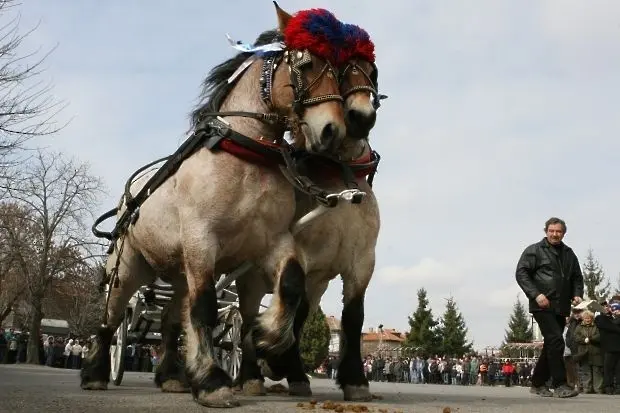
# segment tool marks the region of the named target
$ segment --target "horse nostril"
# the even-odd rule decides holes
[[[353,109],[351,109],[346,112],[346,116],[347,124],[351,126],[357,127],[368,130],[373,127],[376,120],[376,112],[367,113]]]
[[[330,122],[330,123],[326,124],[323,129],[321,133],[321,143],[322,143],[324,147],[329,147],[336,136],[337,132],[337,128],[334,124]]]

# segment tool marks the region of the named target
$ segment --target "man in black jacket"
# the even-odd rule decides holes
[[[605,312],[596,316],[595,323],[599,330],[601,342],[601,349],[604,353],[604,377],[603,384],[605,393],[609,394],[620,393],[620,297],[616,296],[610,300],[610,304],[605,308]],[[616,381],[616,387],[615,391],[613,386],[614,376]]]
[[[565,346],[563,335],[566,317],[570,315],[571,301],[576,304],[582,301],[584,285],[579,262],[572,249],[565,245],[562,241],[566,232],[566,225],[564,221],[554,217],[546,221],[544,230],[546,235],[541,241],[529,246],[523,251],[516,268],[516,281],[529,300],[529,309],[537,323],[544,338],[542,351],[533,373],[531,392],[544,397],[554,396],[564,398],[577,396],[579,392],[567,385],[566,371],[563,357]],[[554,391],[550,391],[546,384],[551,377]]]

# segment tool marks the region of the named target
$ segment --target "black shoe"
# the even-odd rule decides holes
[[[579,393],[578,391],[565,384],[559,386],[554,389],[553,395],[554,397],[563,398],[568,398],[577,396]]]
[[[553,393],[545,386],[541,386],[537,387],[532,386],[531,388],[530,386],[530,393],[538,395],[542,397],[552,397]]]

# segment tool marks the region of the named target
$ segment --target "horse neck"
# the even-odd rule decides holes
[[[268,113],[272,112],[263,101],[259,93],[260,65],[255,63],[247,69],[244,75],[238,80],[236,85],[228,95],[220,107],[219,111],[240,111],[260,113]],[[232,129],[253,139],[257,139],[263,137],[273,140],[277,138],[277,134],[281,133],[275,128],[255,119],[247,117],[225,117],[225,120],[230,123]]]

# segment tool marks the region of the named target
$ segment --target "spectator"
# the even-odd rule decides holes
[[[18,338],[13,328],[10,328],[8,332],[5,336],[7,343],[7,354],[5,357],[5,363],[10,364],[14,364],[17,360],[18,344]]]
[[[517,282],[529,300],[529,309],[541,330],[544,340],[542,351],[533,373],[531,392],[544,397],[557,397],[564,398],[577,396],[579,392],[567,385],[566,369],[564,363],[564,353],[565,347],[563,335],[565,319],[570,313],[571,299],[575,305],[582,301],[584,285],[579,262],[572,249],[562,242],[566,231],[565,221],[554,217],[546,221],[544,229],[546,236],[540,241],[527,247],[523,252],[518,262],[515,275]],[[550,391],[546,384],[551,377],[554,392]]]
[[[3,329],[0,329],[0,364],[5,362],[5,357],[7,354],[8,347],[8,343],[5,336],[4,331]]]
[[[620,296],[616,296],[612,298],[610,305],[606,307],[605,311],[595,318],[595,323],[600,333],[601,349],[604,353],[603,378],[603,389],[606,394],[620,394]],[[615,380],[615,390],[614,387],[614,378]]]
[[[504,377],[504,381],[505,387],[509,387],[511,386],[512,376],[514,372],[514,367],[510,361],[508,359],[502,368],[502,372]]]
[[[44,349],[45,353],[45,365],[49,367],[53,367],[54,363],[54,337],[50,336],[49,336],[46,341]]]
[[[63,355],[65,358],[65,363],[64,367],[70,369],[71,367],[71,354],[74,339],[69,339],[66,345],[65,346]]]
[[[593,322],[594,316],[592,312],[587,310],[582,313],[582,323],[575,328],[575,339],[578,345],[578,351],[576,359],[579,364],[579,370],[580,380],[586,394],[597,393],[603,393],[603,359],[600,344],[600,334],[598,329]]]
[[[82,356],[82,347],[78,339],[76,339],[72,347],[71,348],[71,368],[74,369],[79,369],[81,368]]]
[[[576,327],[580,324],[582,309],[585,308],[584,302],[572,308],[571,315],[568,319],[565,332],[565,345],[567,349],[565,351],[565,362],[567,373],[567,384],[573,388],[575,388],[580,392],[584,391],[583,390],[579,380],[577,363],[574,358],[578,351],[577,348],[577,344],[574,339],[574,332]]]

